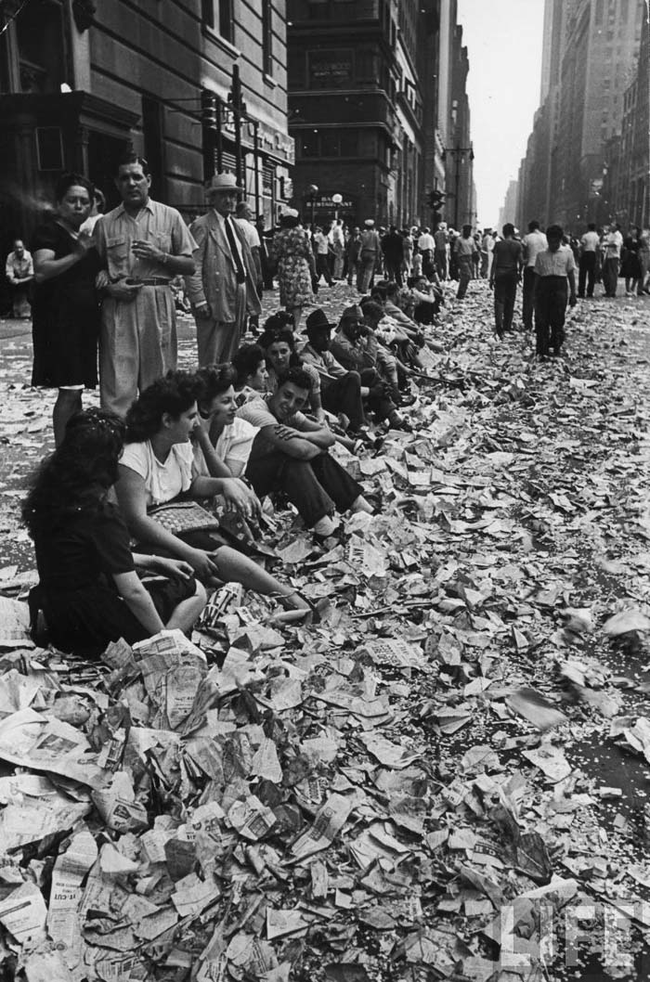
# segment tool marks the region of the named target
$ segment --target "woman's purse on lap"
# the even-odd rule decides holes
[[[167,531],[179,537],[183,537],[183,533],[196,531],[211,530],[216,530],[220,527],[217,518],[195,501],[179,501],[165,504],[155,507],[147,513],[151,517]]]

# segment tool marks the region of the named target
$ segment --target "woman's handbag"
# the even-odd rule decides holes
[[[166,530],[179,537],[183,537],[183,533],[206,530],[218,530],[219,524],[217,518],[195,501],[174,501],[151,509],[147,514]]]

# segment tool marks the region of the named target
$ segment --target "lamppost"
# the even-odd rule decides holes
[[[335,206],[335,221],[339,220],[338,219],[339,206],[342,204],[343,198],[341,194],[337,193],[332,195],[332,201]]]
[[[307,186],[306,191],[307,197],[311,204],[311,221],[312,231],[314,224],[314,220],[315,198],[319,191],[318,186],[312,184]]]
[[[442,159],[446,160],[446,154],[450,154],[454,156],[455,162],[455,195],[454,218],[454,226],[458,231],[459,225],[459,201],[460,179],[460,164],[465,164],[465,155],[468,154],[470,162],[474,160],[474,152],[472,146],[466,147],[445,148],[442,155]]]

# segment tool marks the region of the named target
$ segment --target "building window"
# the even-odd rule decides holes
[[[273,41],[272,18],[272,0],[262,0],[262,42],[263,72],[268,76],[273,76]]]
[[[204,26],[217,31],[223,39],[233,43],[234,39],[233,4],[232,0],[201,0],[201,12],[202,22]]]
[[[201,0],[201,17],[203,25],[213,29],[215,25],[214,18],[214,0]]]
[[[298,156],[302,158],[311,158],[356,157],[360,156],[359,134],[357,130],[351,129],[328,129],[320,131],[303,131],[296,135],[296,140]]]
[[[229,42],[233,42],[234,38],[233,7],[232,0],[217,0],[218,8],[218,27],[220,36]]]

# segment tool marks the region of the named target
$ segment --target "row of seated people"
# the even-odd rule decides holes
[[[34,624],[41,610],[53,643],[62,650],[96,654],[121,636],[131,644],[166,627],[190,631],[206,601],[206,589],[231,580],[276,599],[287,608],[309,612],[310,603],[240,550],[241,538],[233,538],[230,519],[235,514],[247,530],[261,520],[261,497],[279,491],[295,506],[305,526],[324,539],[335,530],[334,512],[373,511],[360,486],[327,451],[338,440],[356,450],[369,413],[393,426],[408,426],[396,409],[410,400],[401,391],[409,370],[394,352],[414,357],[406,346],[419,344],[417,324],[403,323],[398,337],[380,337],[389,299],[381,291],[373,298],[344,312],[335,335],[322,310],[310,314],[306,342],[299,351],[283,313],[268,319],[260,345],[244,345],[231,365],[213,366],[194,373],[172,372],[141,393],[124,420],[105,410],[90,409],[71,417],[62,445],[40,467],[23,507],[23,519],[34,541],[40,582],[30,596]],[[184,529],[185,511],[169,524],[169,513],[163,521],[161,507],[192,501],[222,502],[220,521]]]

